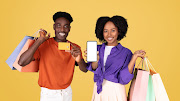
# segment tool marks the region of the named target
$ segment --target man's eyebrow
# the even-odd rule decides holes
[[[56,23],[54,24],[61,25],[61,23],[60,23]],[[69,26],[71,25],[69,24],[65,24],[64,26],[68,25]]]
[[[64,24],[67,25],[71,25],[69,24]]]

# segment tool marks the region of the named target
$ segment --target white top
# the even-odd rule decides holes
[[[110,54],[111,50],[114,46],[105,46],[104,59],[104,67],[106,62],[106,61],[109,54]],[[105,66],[103,70],[105,71]]]

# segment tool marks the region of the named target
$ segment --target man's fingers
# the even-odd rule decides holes
[[[69,50],[65,50],[65,52],[72,52]]]
[[[76,46],[71,43],[69,44],[71,45],[73,49],[80,50],[80,48]]]
[[[74,48],[76,48],[76,46],[71,43],[69,44]]]
[[[50,34],[49,32],[48,37],[50,37],[51,33]]]
[[[43,29],[40,30],[43,31],[46,36],[47,32],[47,31]]]
[[[81,54],[79,53],[75,53],[74,51],[73,56],[76,57]]]

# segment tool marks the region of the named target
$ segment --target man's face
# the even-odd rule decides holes
[[[67,37],[71,27],[70,24],[69,20],[65,19],[67,18],[61,17],[57,19],[56,20],[54,25],[53,25],[55,32],[55,37],[58,37],[56,38],[63,41],[66,40],[66,36]]]

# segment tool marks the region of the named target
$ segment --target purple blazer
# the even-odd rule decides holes
[[[124,47],[119,43],[117,46],[113,47],[110,53],[108,56],[104,67],[104,59],[105,43],[101,44],[103,45],[98,45],[97,47],[97,51],[99,51],[99,55],[100,57],[98,62],[98,66],[96,70],[93,70],[90,62],[87,63],[87,67],[86,68],[94,73],[94,82],[96,82],[97,86],[97,91],[98,95],[102,90],[102,87],[103,79],[105,79],[112,82],[117,83],[123,84],[124,85],[129,83],[133,78],[134,74],[131,74],[128,69],[128,65],[130,61],[132,56],[132,52],[128,49]],[[105,70],[103,73],[103,69],[105,66]],[[134,71],[134,68],[133,69]]]

